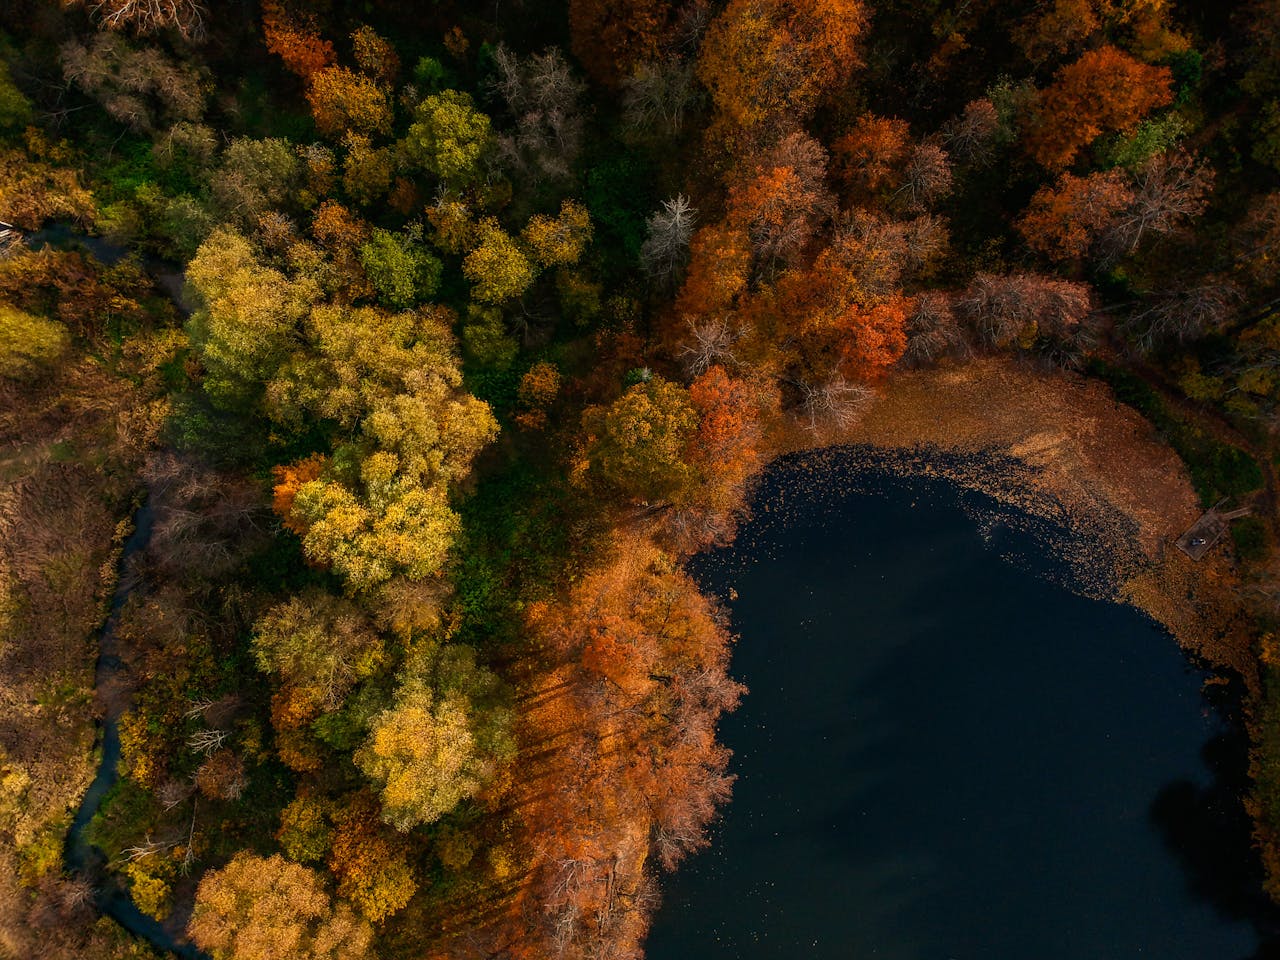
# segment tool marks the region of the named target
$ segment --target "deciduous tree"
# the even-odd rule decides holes
[[[696,479],[696,473],[688,461],[688,447],[697,429],[698,417],[685,388],[655,376],[646,382],[635,384],[609,406],[589,408],[583,415],[584,430],[587,435],[587,455],[592,475],[627,499],[659,503],[687,497]]]
[[[1104,46],[1085,53],[1077,60],[1058,71],[1052,84],[1042,92],[1026,142],[1030,155],[1049,170],[1062,170],[1072,163],[1080,151],[1104,132],[1130,132],[1153,110],[1172,102],[1172,74],[1168,67],[1147,65],[1112,46]]]
[[[344,904],[333,904],[316,872],[286,860],[277,854],[266,858],[242,851],[223,868],[208,872],[201,881],[188,931],[194,942],[217,960],[363,960],[371,944],[373,931]]]

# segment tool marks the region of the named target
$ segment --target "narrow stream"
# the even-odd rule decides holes
[[[119,723],[125,705],[122,697],[108,698],[102,724],[101,757],[96,775],[81,802],[66,838],[65,861],[68,869],[89,877],[94,885],[98,909],[129,932],[158,948],[192,960],[205,956],[191,945],[180,943],[157,921],[139,910],[125,891],[104,875],[105,859],[100,850],[89,844],[84,834],[107,794],[119,779],[118,766],[121,754]],[[111,600],[108,616],[100,632],[98,657],[95,670],[95,684],[99,691],[111,687],[119,673],[125,668],[116,644],[120,612],[137,583],[133,573],[132,559],[147,548],[154,519],[150,503],[144,503],[134,515],[134,530],[124,544],[119,561],[117,585]]]
[[[97,772],[74,816],[65,841],[64,859],[68,869],[88,877],[94,885],[97,909],[131,933],[159,950],[192,960],[207,960],[207,956],[189,943],[181,942],[161,923],[141,912],[118,882],[107,877],[105,856],[88,842],[84,833],[119,777],[118,766],[121,755],[119,721],[125,706],[123,698],[109,697],[102,722],[101,755]],[[95,689],[108,690],[125,667],[117,649],[116,638],[120,612],[137,583],[133,573],[133,558],[143,552],[149,544],[154,518],[150,503],[145,503],[135,512],[133,532],[124,543],[118,565],[118,580],[106,619],[99,636],[99,653],[95,669]],[[113,266],[131,253],[127,247],[81,233],[70,224],[54,224],[23,238],[30,249],[69,249],[81,246],[102,263]],[[158,286],[184,314],[190,311],[181,296],[185,280],[179,265],[150,257],[142,259],[142,265]]]

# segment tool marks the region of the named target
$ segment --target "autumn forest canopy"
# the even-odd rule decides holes
[[[0,19],[0,955],[121,960],[154,955],[99,909],[108,889],[214,960],[457,958],[639,958],[664,873],[701,846],[733,783],[716,723],[746,692],[731,676],[728,619],[683,570],[688,555],[731,539],[760,470],[781,451],[837,442],[898,378],[957,370],[992,356],[1050,376],[1102,380],[1181,456],[1202,505],[1270,495],[1280,429],[1280,3],[1181,4],[1159,0],[923,0],[520,0],[496,5],[326,0],[8,0]],[[1226,546],[1256,638],[1251,812],[1271,894],[1280,897],[1280,687],[1272,506],[1234,527]],[[72,818],[94,774],[95,718],[119,726],[119,775],[84,833],[103,861],[86,871],[66,859]],[[122,574],[111,677],[94,676],[100,629]],[[120,553],[141,504],[146,546]]]

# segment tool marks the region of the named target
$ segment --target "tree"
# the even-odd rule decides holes
[[[696,474],[688,461],[688,448],[698,426],[698,416],[684,387],[654,376],[646,382],[634,385],[607,407],[591,407],[583,413],[583,425],[587,438],[587,457],[592,474],[627,498],[649,502],[680,500],[689,494],[696,480]]]
[[[1084,258],[1114,226],[1118,213],[1129,206],[1134,200],[1134,194],[1124,173],[1118,169],[1093,173],[1083,178],[1067,173],[1062,174],[1054,185],[1040,187],[1016,227],[1033,249],[1056,261]]]
[[[318,873],[275,855],[266,858],[241,851],[224,868],[206,873],[197,890],[195,908],[187,930],[193,941],[217,960],[363,960],[372,942],[372,930],[345,904],[332,904]]]
[[[616,87],[629,74],[635,65],[654,60],[674,16],[674,4],[669,0],[569,0],[569,18],[573,52],[593,79],[607,86]]]
[[[583,117],[580,102],[584,86],[571,70],[558,49],[554,47],[522,59],[500,43],[493,53],[496,74],[489,85],[506,105],[515,125],[514,132],[497,134],[494,142],[497,154],[514,173],[533,185],[543,178],[562,180],[570,177],[582,145]]]
[[[869,199],[884,189],[895,188],[900,184],[903,170],[911,151],[909,125],[903,120],[864,114],[853,125],[850,130],[835,142],[833,149],[838,161],[837,172],[859,198]]]
[[[297,336],[299,324],[319,295],[317,288],[305,281],[292,281],[273,268],[262,265],[248,241],[231,228],[219,228],[201,245],[186,272],[196,303],[188,328],[206,371],[204,385],[211,398],[222,405],[247,402],[257,396],[263,383],[274,375]]]
[[[728,223],[702,227],[695,233],[691,242],[689,270],[677,301],[677,308],[683,313],[698,315],[711,314],[728,307],[739,293],[745,289],[749,275],[752,255],[749,235],[742,227]]]
[[[477,166],[490,139],[490,119],[475,109],[470,95],[456,90],[446,90],[427,97],[415,108],[414,119],[402,144],[406,156],[428,172],[447,182],[466,182],[474,178]]]
[[[0,62],[0,130],[25,127],[31,120],[33,113],[33,106],[31,102],[14,83],[7,63]]]
[[[281,0],[266,0],[262,3],[263,17],[262,23],[265,42],[268,50],[281,58],[287,69],[306,80],[336,63],[336,54],[331,43],[319,36],[311,22],[294,16],[286,10]]]
[[[698,74],[730,130],[752,131],[764,124],[804,121],[823,96],[841,87],[861,61],[856,46],[868,22],[865,8],[856,0],[732,0],[710,24],[699,53]]]
[[[1116,253],[1132,252],[1149,234],[1168,235],[1205,210],[1214,180],[1213,170],[1193,155],[1180,149],[1153,156],[1134,176],[1133,202],[1118,213],[1109,232],[1108,243]]]
[[[276,138],[257,140],[249,138],[237,138],[230,143],[220,159],[218,167],[210,177],[210,186],[218,208],[229,218],[235,218],[243,227],[254,227],[263,215],[289,205],[301,182],[301,165],[296,152],[288,141]]]
[[[355,591],[370,590],[397,576],[419,581],[440,571],[462,525],[448,503],[447,492],[442,485],[423,487],[410,481],[396,483],[388,470],[378,471],[381,476],[368,476],[387,464],[385,456],[366,464],[363,487],[372,489],[373,496],[363,497],[339,482],[320,479],[302,485],[296,497],[293,512],[307,528],[303,538],[303,550],[311,561],[331,566]]]
[[[417,302],[430,299],[436,293],[442,269],[440,261],[428,253],[409,236],[375,227],[370,238],[360,247],[360,260],[370,281],[378,292],[381,299],[390,306],[404,309]]]
[[[0,377],[19,379],[30,379],[45,371],[62,357],[70,345],[70,339],[64,326],[52,320],[30,314],[0,302]]]
[[[317,710],[336,710],[357,682],[373,673],[385,660],[387,654],[382,640],[355,605],[318,590],[275,605],[255,623],[252,647],[259,670],[277,675],[285,686],[292,688]]]
[[[333,831],[327,822],[325,804],[311,796],[299,795],[281,811],[281,825],[276,837],[290,858],[298,862],[321,861],[330,849]]]
[[[903,182],[898,192],[904,199],[904,207],[911,212],[922,212],[950,193],[952,185],[952,174],[948,155],[938,144],[926,142],[918,145],[912,150],[903,175]]]
[[[903,357],[914,364],[928,364],[949,356],[964,356],[970,350],[957,322],[949,295],[938,291],[924,291],[916,298],[915,309],[906,324],[907,346]]]
[[[748,382],[730,377],[723,367],[716,365],[708,368],[689,387],[690,401],[698,415],[697,438],[691,449],[693,461],[702,468],[706,481],[705,499],[708,505],[725,512],[741,507],[741,495],[747,481],[759,468],[762,462],[761,390]],[[766,403],[777,398],[766,397]]]
[[[476,227],[479,241],[463,261],[463,273],[473,284],[472,297],[480,303],[501,303],[521,296],[534,280],[534,269],[528,258],[518,245],[498,224],[495,218],[486,218]]]
[[[351,34],[353,52],[360,69],[384,86],[391,86],[400,72],[400,60],[393,45],[368,25],[363,25]]]
[[[689,246],[696,222],[697,214],[688,197],[681,194],[662,203],[662,209],[651,215],[647,221],[647,236],[640,250],[641,266],[647,275],[661,283],[671,284],[678,280],[689,260]]]
[[[672,559],[643,540],[628,540],[601,566],[579,579],[560,602],[535,604],[529,613],[530,628],[543,643],[565,660],[550,705],[529,719],[565,745],[559,750],[529,752],[539,778],[525,805],[535,852],[530,879],[542,922],[524,935],[533,937],[538,955],[580,956],[633,948],[644,929],[644,914],[618,903],[620,892],[628,898],[645,896],[628,864],[646,861],[652,841],[659,861],[668,868],[705,843],[705,826],[728,795],[733,778],[725,772],[729,753],[716,742],[715,725],[723,712],[734,707],[743,689],[726,676],[730,640],[721,615]]]
[[[389,147],[376,147],[367,136],[349,131],[342,140],[347,152],[343,165],[343,186],[347,193],[360,204],[369,205],[386,195],[392,184],[396,166],[394,151]]]
[[[948,153],[963,164],[981,164],[987,162],[1000,132],[1000,119],[998,110],[989,98],[984,97],[967,103],[960,115],[947,124],[943,131],[944,143]]]
[[[376,803],[364,792],[346,796],[334,812],[335,825],[328,864],[338,881],[338,895],[356,905],[362,914],[372,922],[380,922],[403,908],[412,897],[418,885],[404,839],[388,832],[378,818]]]
[[[517,395],[523,409],[516,416],[517,422],[526,429],[540,429],[546,425],[547,417],[546,410],[555,400],[561,387],[561,376],[555,365],[547,362],[540,362],[533,365],[521,379]]]
[[[675,57],[668,57],[658,61],[648,61],[637,64],[624,81],[623,108],[627,126],[638,132],[656,127],[661,134],[672,137],[681,134],[686,114],[699,103],[700,95],[693,64]]]
[[[954,302],[957,313],[969,323],[986,344],[1001,348],[1018,347],[1029,349],[1042,339],[1064,340],[1074,333],[1093,308],[1091,289],[1086,284],[1060,280],[1029,274],[996,275],[979,272],[968,289]]]
[[[204,38],[207,9],[202,0],[101,0],[95,3],[90,0],[67,0],[67,6],[87,5],[107,28],[115,30],[127,28],[141,35],[153,34],[168,29],[174,29],[187,40],[198,41]]]
[[[336,137],[350,131],[369,134],[390,134],[392,119],[392,111],[385,92],[371,79],[341,66],[328,66],[312,75],[307,94],[317,128],[324,134]]]
[[[873,380],[899,359],[905,348],[906,303],[895,290],[901,271],[901,246],[896,249],[883,241],[901,240],[899,236],[877,236],[878,223],[870,222],[854,224],[817,256],[810,269],[792,271],[782,277],[777,285],[777,309],[785,329],[794,330],[814,344],[830,344],[841,358],[845,373],[856,378]]]
[[[834,199],[826,184],[826,153],[818,143],[802,133],[795,133],[782,140],[757,166],[754,178],[730,190],[728,220],[745,227],[750,237],[757,260],[770,270],[780,262],[794,260],[813,237],[820,223],[834,209]]]
[[[205,109],[207,78],[197,66],[168,57],[158,46],[135,48],[118,35],[102,33],[95,36],[86,45],[71,39],[61,46],[59,53],[65,78],[95,100],[116,120],[139,132],[151,132],[180,121],[199,121]]]
[[[543,267],[568,266],[577,263],[591,240],[593,231],[588,210],[580,203],[573,200],[564,200],[558,215],[555,219],[538,214],[532,217],[522,231],[522,238],[531,250],[535,261]]]
[[[1172,73],[1168,67],[1148,65],[1109,45],[1085,53],[1077,60],[1058,71],[1052,84],[1042,92],[1026,141],[1031,156],[1049,170],[1062,170],[1073,162],[1079,151],[1105,132],[1129,133],[1154,109],[1167,105],[1172,99]]]
[[[374,719],[367,741],[355,755],[356,764],[380,790],[383,819],[401,832],[439,819],[465,799],[475,797],[515,755],[510,712],[501,704],[501,689],[496,676],[476,664],[473,650],[459,646],[451,646],[412,658],[403,671],[394,704]]]

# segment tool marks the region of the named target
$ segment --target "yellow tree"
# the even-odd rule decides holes
[[[242,851],[222,869],[208,872],[201,881],[188,931],[193,941],[216,960],[363,960],[372,940],[372,929],[345,904],[334,904],[324,888],[320,873],[288,861],[278,854],[266,858]]]

